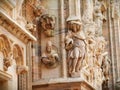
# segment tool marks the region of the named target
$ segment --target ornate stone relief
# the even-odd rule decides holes
[[[27,31],[28,29],[34,36],[34,34],[36,31],[36,25],[31,22],[27,22],[26,27]]]
[[[11,57],[12,57],[11,49],[11,45],[10,41],[6,36],[1,34],[0,37],[0,50],[3,54],[4,56],[4,60],[3,58],[4,62],[3,60],[4,64],[3,68],[6,72],[8,68],[10,65],[11,67],[11,61],[12,61]]]
[[[17,74],[20,75],[18,74],[23,74],[28,72],[28,66],[20,65],[22,66],[17,66]]]
[[[96,31],[95,29],[96,36],[101,36],[102,35],[102,31],[103,21],[106,21],[106,19],[104,15],[103,14],[106,10],[106,8],[103,2],[101,1],[103,0],[96,0],[95,3],[94,10],[94,14],[93,12],[94,16],[94,21],[96,25]]]
[[[9,17],[4,14],[6,13],[0,12],[0,25],[2,26],[8,31],[14,35],[18,38],[25,43],[27,43],[31,40],[36,40],[36,38],[29,33],[30,32],[26,31],[27,30],[22,27],[17,23],[13,20],[12,21],[10,17],[9,19]]]
[[[93,85],[102,87],[101,86],[101,85],[103,82],[104,81],[108,81],[109,79],[110,61],[108,57],[108,55],[105,49],[107,44],[105,39],[102,35],[102,32],[103,22],[106,21],[105,15],[106,9],[106,7],[103,0],[95,0],[95,2],[93,2],[90,0],[85,0],[85,2],[84,2],[86,6],[84,9],[85,9],[83,13],[82,20],[82,22],[80,22],[78,18],[78,20],[75,19],[67,20],[68,31],[65,38],[65,48],[67,52],[68,73],[71,77],[80,77],[85,79]],[[95,89],[98,90],[98,89],[99,88]],[[93,10],[90,10],[91,9]]]
[[[52,43],[51,41],[48,41],[46,45],[46,49],[43,54],[41,60],[44,65],[48,68],[51,69],[49,68],[53,68],[57,67],[60,61],[60,60],[57,49]]]
[[[13,57],[12,59],[13,54],[11,53],[7,56],[9,57],[6,57],[2,60],[4,60],[4,68],[3,66],[4,71],[7,71],[8,70],[8,66],[9,68],[12,64],[12,61]]]
[[[46,15],[42,15],[40,19],[40,22],[43,29],[44,34],[48,37],[50,37],[54,36],[55,24],[55,16],[48,14],[44,14]]]

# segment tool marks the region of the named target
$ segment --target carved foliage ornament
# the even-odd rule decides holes
[[[41,26],[43,29],[44,34],[49,37],[50,37],[54,36],[55,24],[55,16],[47,14],[46,14],[42,16],[41,15],[40,22]]]

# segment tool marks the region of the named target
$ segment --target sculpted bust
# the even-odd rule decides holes
[[[59,57],[57,51],[53,49],[53,46],[51,41],[48,41],[46,45],[46,50],[43,54],[41,60],[44,65],[48,68],[53,68],[57,66],[59,61]]]

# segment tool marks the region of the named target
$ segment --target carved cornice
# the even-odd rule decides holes
[[[37,39],[28,31],[24,28],[22,27],[15,21],[10,17],[4,13],[5,12],[0,11],[0,25],[4,27],[7,31],[11,33],[23,42],[26,43],[28,43],[30,41],[36,41]]]

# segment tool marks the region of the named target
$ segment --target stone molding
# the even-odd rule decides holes
[[[16,37],[22,41],[22,42],[27,43],[30,41],[36,41],[37,39],[28,31],[24,28],[22,27],[15,21],[3,12],[1,10],[0,13],[0,25],[7,29],[8,31],[9,32],[16,36]]]
[[[91,84],[82,78],[60,78],[56,79],[51,79],[47,80],[46,78],[46,80],[42,80],[37,82],[34,82],[32,83],[33,87],[36,86],[40,85],[39,86],[45,85],[48,84],[46,85],[52,84],[56,84],[69,83],[77,83],[75,82],[79,83],[80,82],[86,84],[86,85],[94,90],[95,90],[95,87],[91,86]]]
[[[0,71],[0,81],[4,81],[12,79],[12,75],[9,74],[1,70]]]

